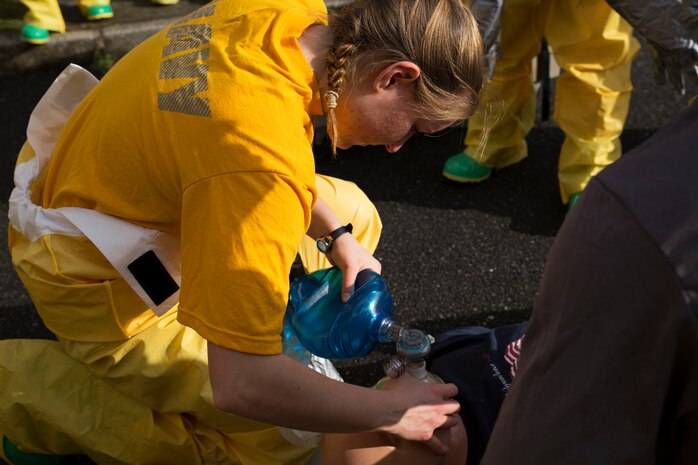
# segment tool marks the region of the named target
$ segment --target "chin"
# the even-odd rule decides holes
[[[343,141],[341,138],[337,138],[339,139],[336,144],[336,147],[340,149],[345,150],[350,148],[355,145],[355,144],[348,142]]]

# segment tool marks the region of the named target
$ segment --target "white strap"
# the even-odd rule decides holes
[[[165,233],[141,227],[134,224],[93,210],[67,207],[59,209],[61,214],[80,230],[102,253],[137,294],[159,317],[178,303],[181,284],[180,257],[179,253],[180,245],[176,237]],[[173,280],[168,297],[163,300],[155,296],[159,294],[157,290],[144,287],[142,281],[138,280],[129,266],[149,251],[153,252],[167,274],[158,276],[158,271],[151,266],[146,271],[151,279],[159,281],[156,285],[162,288],[162,278]]]

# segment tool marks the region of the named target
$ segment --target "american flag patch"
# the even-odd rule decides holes
[[[505,360],[509,363],[510,367],[510,372],[512,381],[515,378],[521,349],[522,342],[525,336],[522,337],[512,342],[506,347],[504,355]]]

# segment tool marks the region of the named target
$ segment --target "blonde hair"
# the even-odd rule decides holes
[[[469,118],[478,107],[486,70],[482,41],[476,20],[462,0],[355,0],[330,16],[332,43],[327,57],[328,91],[325,95],[328,133],[335,153],[338,131],[333,107],[347,83],[361,78],[358,73],[367,74],[397,61],[409,61],[419,66],[421,73],[415,82],[415,100],[419,111],[425,118],[438,121],[460,121]]]

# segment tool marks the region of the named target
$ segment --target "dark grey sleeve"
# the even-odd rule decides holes
[[[610,6],[614,9],[632,25],[635,30],[649,42],[655,63],[655,75],[661,83],[668,77],[682,95],[685,91],[685,75],[698,80],[698,49],[696,31],[698,24],[698,0],[607,0]]]
[[[666,49],[676,49],[689,47],[688,42],[692,41],[698,24],[698,3],[694,0],[683,1],[679,0],[607,0],[610,6],[614,9],[632,25],[635,30],[653,43]]]
[[[504,402],[482,461],[482,465],[599,464],[633,464],[680,463],[670,460],[681,420],[676,403],[686,397],[695,400],[695,392],[683,393],[685,377],[690,373],[694,391],[697,358],[695,317],[687,306],[673,268],[622,203],[599,182],[592,181],[559,232],[550,254],[523,344],[518,373]]]

